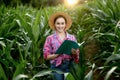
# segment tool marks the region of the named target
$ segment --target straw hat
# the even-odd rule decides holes
[[[67,14],[63,12],[58,12],[54,13],[54,14],[50,16],[49,21],[49,25],[51,29],[55,30],[54,21],[58,16],[63,16],[66,20],[67,24],[66,22],[66,29],[64,30],[68,30],[71,26],[72,25],[72,21],[71,17]]]

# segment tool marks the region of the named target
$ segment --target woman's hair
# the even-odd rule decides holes
[[[67,22],[67,21],[65,17],[61,15],[57,16],[54,20],[54,24],[56,20],[61,17],[64,18],[66,24]]]

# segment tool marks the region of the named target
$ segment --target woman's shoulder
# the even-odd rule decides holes
[[[54,35],[55,34],[50,34],[52,35],[49,35],[45,38],[48,39],[52,39]]]
[[[47,36],[49,37],[53,37],[54,35],[54,33],[53,33],[49,35]]]
[[[76,36],[73,34],[67,33],[67,36],[71,38],[72,36],[72,38]]]
[[[68,33],[67,35],[67,39],[70,40],[76,41],[76,38],[74,34],[72,34]]]

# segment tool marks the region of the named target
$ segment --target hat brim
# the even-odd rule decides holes
[[[54,20],[57,18],[55,17],[62,16],[66,19],[67,24],[66,22],[66,26],[65,30],[67,30],[71,27],[72,23],[72,21],[71,17],[67,14],[63,12],[56,12],[58,13],[54,13],[54,14],[50,16],[49,21],[49,25],[51,29],[55,30]]]

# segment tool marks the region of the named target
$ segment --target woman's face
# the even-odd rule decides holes
[[[57,32],[61,33],[65,31],[66,23],[64,18],[62,17],[60,17],[56,19],[55,23],[55,27],[56,31],[59,31]]]

